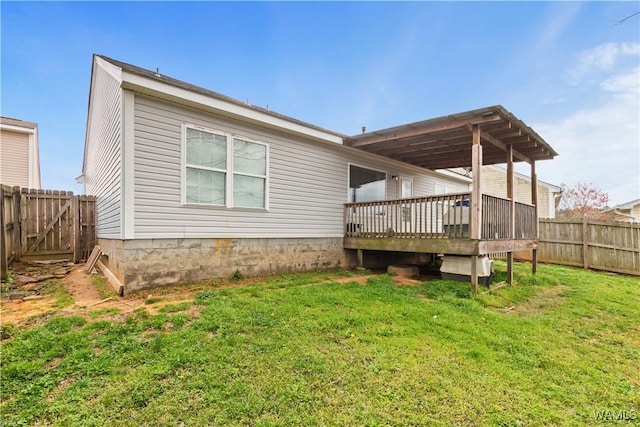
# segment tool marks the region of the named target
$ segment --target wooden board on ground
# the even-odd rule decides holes
[[[86,269],[87,273],[91,273],[91,272],[95,266],[100,257],[103,253],[99,245],[96,245],[93,249],[86,263]]]
[[[100,270],[107,278],[109,282],[113,288],[119,296],[123,296],[124,292],[124,286],[111,271],[107,266],[99,260],[95,263]]]

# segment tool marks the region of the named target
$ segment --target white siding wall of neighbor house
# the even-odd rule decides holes
[[[391,174],[413,178],[414,196],[435,194],[435,182],[443,182],[456,191],[467,191],[468,184],[417,168],[345,147],[311,141],[232,120],[142,95],[135,94],[134,139],[134,239],[180,238],[276,238],[341,237],[343,233],[343,204],[347,201],[348,165],[351,164],[387,172],[387,198],[395,198],[398,194],[398,182],[390,179]],[[269,145],[268,182],[269,210],[259,209],[181,206],[181,135],[183,122],[243,136]]]
[[[506,172],[492,167],[484,167],[482,173],[482,192],[493,196],[507,198],[507,189]],[[538,216],[541,218],[555,218],[555,213],[553,195],[546,186],[538,184]],[[517,202],[531,204],[531,182],[514,175],[514,188],[515,198]]]
[[[16,132],[8,130],[1,130],[0,137],[2,142],[0,145],[0,183],[7,185],[14,186],[29,187],[29,134]]]
[[[640,203],[635,205],[630,208],[628,206],[624,209],[618,209],[614,208],[612,209],[613,215],[613,220],[618,221],[632,223],[640,223]]]
[[[114,67],[100,59],[95,63],[92,100],[90,105],[84,175],[85,193],[97,196],[97,237],[102,238],[122,238],[122,218],[121,214],[122,204],[121,200],[122,190],[121,186],[122,162],[122,125],[121,121],[122,99],[122,92],[118,80],[103,67]]]

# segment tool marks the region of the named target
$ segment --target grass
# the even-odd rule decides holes
[[[526,273],[527,266],[517,264],[516,277],[520,284],[473,298],[468,293],[468,284],[433,280],[413,286],[398,286],[387,274],[370,278],[366,285],[344,281],[347,272],[287,275],[267,278],[261,283],[201,291],[193,301],[167,305],[155,316],[142,309],[119,321],[57,316],[42,325],[20,329],[2,343],[1,425],[257,425],[261,426],[284,425],[597,425],[597,411],[625,411],[626,417],[640,417],[640,375],[640,283],[639,279],[557,266],[541,266],[535,279]]]
[[[91,279],[92,283],[98,291],[101,298],[105,298],[114,297],[118,295],[113,288],[109,284],[107,280],[104,276],[100,275],[93,275]]]
[[[74,302],[72,295],[66,290],[60,280],[49,280],[45,282],[46,294],[51,295],[55,298],[55,302],[53,305],[54,308],[58,309],[66,307],[73,304]]]

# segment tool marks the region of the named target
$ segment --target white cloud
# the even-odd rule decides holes
[[[601,72],[612,71],[619,62],[622,57],[636,56],[640,55],[640,43],[616,43],[612,42],[602,44],[592,49],[582,52],[579,57],[578,64],[568,72],[568,77],[571,84],[576,84],[582,79]]]
[[[615,75],[603,81],[600,85],[603,90],[610,92],[615,92],[623,94],[638,95],[640,92],[640,67],[628,73]]]
[[[539,171],[541,178],[554,183],[565,183],[570,186],[579,181],[595,184],[608,193],[612,202],[621,203],[640,197],[640,68],[636,67],[632,69],[621,70],[603,79],[600,83],[599,103],[579,109],[567,116],[536,125],[541,134],[559,153],[559,157],[551,162],[541,162]]]

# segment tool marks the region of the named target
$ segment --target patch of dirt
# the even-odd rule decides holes
[[[423,283],[423,282],[427,281],[440,279],[440,276],[421,276],[417,278],[413,278],[400,276],[393,276],[394,282],[399,285],[411,286]]]
[[[21,299],[15,299],[11,300],[7,299],[0,300],[0,315],[1,323],[19,324],[32,317],[41,315],[54,311],[53,307],[55,303],[55,298],[51,297],[47,297],[38,300],[24,301]]]
[[[155,314],[158,308],[174,301],[182,301],[193,298],[197,289],[182,289],[174,295],[167,294],[159,303],[145,304],[147,296],[143,294],[133,295],[125,298],[114,295],[104,299],[100,292],[93,283],[92,276],[86,272],[84,265],[75,265],[65,261],[52,263],[13,263],[11,267],[14,273],[14,281],[10,284],[3,285],[3,297],[0,301],[0,323],[23,324],[36,317],[56,313],[70,315],[89,316],[91,312],[100,310],[106,313],[99,317],[114,317],[132,312],[141,307],[147,307],[150,313]],[[52,295],[47,285],[47,280],[60,280],[61,284],[73,299],[73,304],[60,309],[56,307],[57,300],[56,296]],[[51,277],[55,270],[56,276]]]
[[[150,315],[157,314],[162,307],[183,302],[192,302],[198,292],[212,288],[219,289],[257,283],[265,278],[249,278],[230,283],[222,282],[212,286],[211,283],[202,283],[185,286],[152,289],[121,297],[114,295],[104,298],[93,283],[91,274],[87,273],[84,265],[75,265],[67,262],[64,266],[59,263],[35,264],[11,264],[15,277],[30,276],[35,278],[47,276],[55,269],[60,277],[51,279],[59,280],[65,289],[73,298],[74,303],[60,309],[55,307],[56,297],[47,293],[46,279],[36,282],[22,283],[12,284],[10,291],[33,295],[37,295],[38,299],[24,300],[19,297],[10,300],[5,294],[0,301],[0,323],[23,324],[36,316],[44,316],[55,313],[88,317],[110,319],[120,318],[143,307]],[[357,283],[365,286],[369,278],[378,277],[378,273],[331,279],[331,283]],[[394,276],[394,282],[401,286],[412,286],[434,278],[430,276],[414,278]],[[200,309],[192,306],[185,311],[193,317],[197,317]],[[96,311],[102,311],[99,315],[90,315]],[[61,267],[67,270],[63,277]],[[313,286],[318,283],[314,283],[304,286]],[[26,291],[25,286],[32,289]]]
[[[62,281],[63,285],[73,298],[76,306],[87,306],[101,300],[102,299],[100,293],[97,288],[93,285],[91,276],[86,271],[83,267],[72,270]]]
[[[518,313],[519,314],[530,316],[540,314],[563,303],[565,297],[560,294],[569,287],[562,285],[557,285],[549,288],[545,288],[530,299],[520,304],[516,305],[504,313],[509,315]]]
[[[366,285],[369,278],[376,277],[378,274],[368,274],[366,275],[362,275],[350,277],[345,277],[333,279],[329,280],[328,282],[341,284],[350,283],[354,282],[361,285]],[[305,286],[312,286],[316,284],[310,284]]]
[[[440,279],[440,276],[423,275],[416,277],[408,277],[397,275],[392,277],[396,285],[405,286],[412,286],[420,284],[426,281]],[[328,280],[332,283],[349,283],[354,282],[363,285],[367,284],[368,279],[379,276],[380,274],[384,274],[384,271],[379,273],[376,273],[356,276],[339,278]],[[316,284],[305,285],[308,286],[312,286]]]

